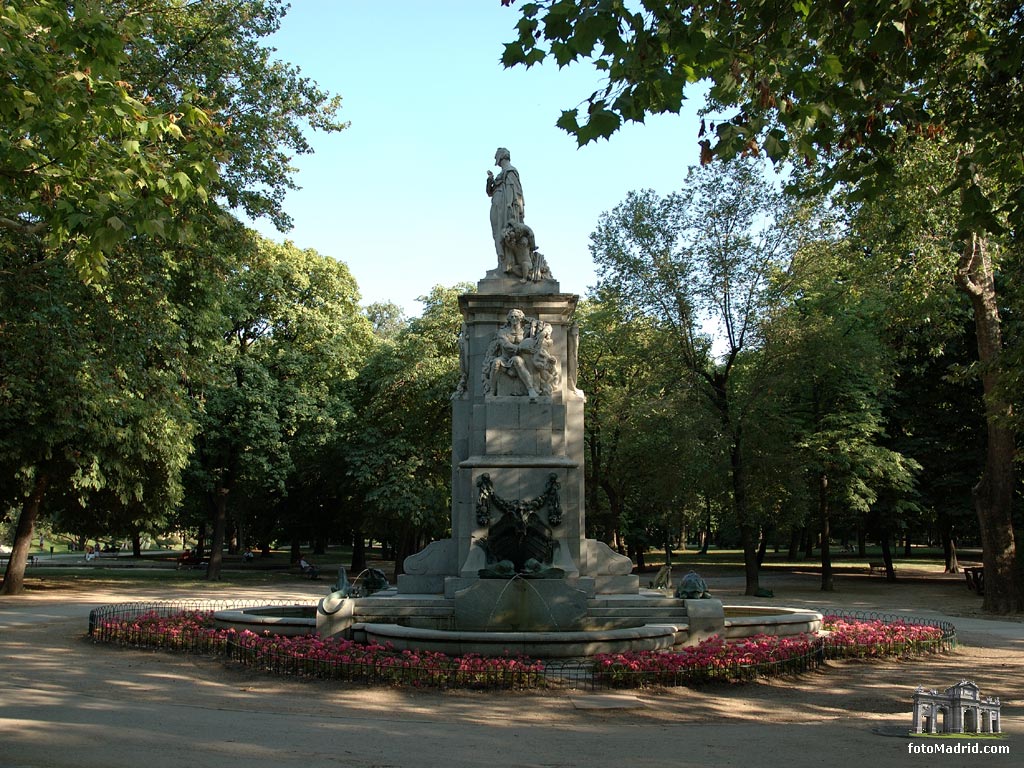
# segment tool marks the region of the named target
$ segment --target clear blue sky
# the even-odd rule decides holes
[[[346,262],[358,283],[364,303],[393,300],[411,316],[421,313],[416,299],[435,286],[478,281],[495,263],[484,183],[497,146],[507,147],[524,186],[526,218],[563,291],[584,295],[596,281],[588,242],[602,212],[612,209],[632,189],[651,188],[663,194],[679,188],[688,166],[698,162],[696,99],[681,116],[660,116],[622,130],[611,139],[578,149],[574,139],[553,125],[563,109],[573,107],[601,85],[600,75],[589,65],[504,69],[499,62],[504,43],[514,39],[518,13],[495,0],[292,0],[292,7],[272,42],[277,58],[293,63],[324,89],[343,96],[342,118],[351,122],[350,128],[332,135],[310,134],[315,154],[296,158],[298,190],[288,196],[285,207],[294,219],[294,229],[282,236],[266,223],[257,224],[259,231],[278,240],[286,239]]]

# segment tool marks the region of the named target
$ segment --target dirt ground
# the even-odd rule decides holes
[[[184,597],[110,582],[34,590],[25,597],[0,599],[0,763],[9,768],[64,766],[244,766],[251,768],[288,765],[394,766],[811,765],[902,765],[923,760],[954,765],[1017,765],[1024,745],[1024,623],[981,615],[979,598],[965,588],[963,578],[906,569],[897,585],[859,573],[838,576],[835,593],[820,593],[815,574],[765,572],[762,581],[776,596],[757,600],[742,597],[742,579],[727,572],[706,577],[713,592],[727,603],[850,609],[949,619],[957,626],[960,644],[954,652],[907,661],[841,662],[799,677],[738,685],[614,692],[443,692],[369,688],[277,678],[229,668],[216,659],[97,646],[84,639],[89,609],[104,603]],[[940,689],[964,679],[974,680],[984,693],[1001,698],[1004,739],[979,743],[1011,750],[1009,754],[922,754],[913,748],[938,742],[908,738],[911,696],[918,685]],[[285,594],[241,593],[233,596],[309,601],[325,593],[324,583],[298,581]],[[204,594],[201,586],[186,596],[224,598],[224,593]]]

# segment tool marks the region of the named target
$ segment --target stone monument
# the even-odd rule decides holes
[[[499,174],[487,173],[486,192],[491,201],[490,222],[497,262],[477,284],[477,292],[459,297],[463,320],[459,342],[461,377],[452,399],[452,537],[434,543],[406,560],[398,582],[398,594],[443,594],[449,598],[482,580],[518,577],[537,579],[533,589],[557,589],[543,582],[558,580],[586,595],[636,593],[639,585],[630,560],[584,534],[584,393],[577,385],[578,330],[572,320],[579,296],[562,293],[537,245],[533,230],[525,222],[523,187],[508,150],[500,147],[494,155]]]
[[[631,650],[660,650],[702,640],[726,630],[722,601],[677,598],[656,590],[641,590],[631,561],[585,533],[584,396],[577,358],[579,330],[572,319],[579,297],[562,292],[525,221],[523,186],[507,149],[499,148],[494,157],[500,172],[486,174],[495,263],[477,283],[477,292],[459,296],[462,319],[459,345],[461,376],[452,397],[451,535],[406,558],[396,586],[354,599],[351,590],[337,589],[319,602],[316,625],[322,636],[344,635],[360,642],[386,642],[398,647],[457,653],[505,654],[511,651],[539,657],[577,657]],[[820,625],[820,615],[800,618],[795,631],[810,631]]]

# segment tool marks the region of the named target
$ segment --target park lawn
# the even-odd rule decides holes
[[[284,585],[293,585],[300,576],[288,570],[223,570],[219,580],[207,581],[205,571],[199,569],[177,570],[173,568],[152,568],[125,566],[109,567],[98,566],[61,567],[32,566],[26,571],[25,586],[27,591],[42,591],[79,586],[97,587],[106,584],[125,586],[136,583],[141,587],[151,587],[155,584],[165,584],[169,587],[179,587],[193,585],[220,590],[241,587]],[[328,587],[331,580],[322,580]]]
[[[673,551],[672,566],[675,571],[698,570],[702,567],[710,568],[743,569],[744,565],[742,549],[711,549],[705,555],[694,549]],[[897,571],[901,565],[922,568],[938,568],[940,573],[945,565],[941,550],[937,548],[914,547],[911,558],[904,558],[900,547],[898,556],[894,551],[893,563]],[[848,568],[866,569],[870,563],[883,561],[881,549],[878,545],[868,547],[864,556],[853,553],[845,553],[834,550],[831,554],[832,567],[837,570]],[[772,570],[776,569],[805,570],[809,568],[820,568],[820,554],[816,552],[814,557],[790,560],[785,553],[768,552],[761,568]],[[651,550],[644,554],[646,570],[657,569],[665,565],[665,552],[661,550]],[[962,563],[980,562],[980,552],[966,550],[957,554]]]

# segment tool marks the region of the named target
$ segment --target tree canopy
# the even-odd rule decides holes
[[[13,1],[0,8],[0,124],[0,228],[41,241],[41,257],[71,257],[87,279],[101,277],[117,248],[140,236],[180,243],[198,222],[210,222],[212,201],[255,217],[267,216],[282,230],[291,224],[281,205],[285,191],[294,187],[290,154],[311,152],[303,126],[332,131],[345,127],[335,117],[341,101],[325,93],[291,66],[275,60],[262,39],[276,30],[287,6],[278,0],[211,0],[201,3],[178,0],[84,0],[71,4],[54,0]]]
[[[867,200],[892,191],[892,171],[903,149],[944,142],[956,171],[941,191],[956,235],[946,248],[959,253],[954,280],[972,302],[987,420],[986,464],[974,492],[987,572],[985,607],[994,611],[1024,611],[1024,572],[1017,559],[1013,520],[1016,440],[1003,360],[1004,336],[996,278],[1007,232],[1018,235],[1024,222],[1024,165],[1019,154],[1024,138],[1024,12],[1015,0],[872,0],[858,3],[755,0],[677,3],[670,0],[542,0],[519,5],[518,39],[505,46],[504,65],[533,65],[551,57],[561,66],[590,59],[607,83],[588,97],[582,123],[579,109],[565,110],[557,123],[583,143],[613,134],[626,120],[641,121],[650,114],[679,112],[688,90],[708,88],[700,131],[701,162],[765,153],[776,163],[799,161],[813,169],[818,191],[842,185],[853,199]]]
[[[607,82],[585,99],[585,108],[565,110],[557,123],[583,144],[612,134],[626,121],[643,121],[647,114],[678,113],[686,96],[709,89],[699,139],[702,161],[764,152],[777,163],[796,157],[811,163],[824,161],[826,182],[856,183],[867,194],[884,182],[890,148],[907,137],[929,140],[944,137],[959,145],[958,170],[953,186],[964,194],[964,226],[979,231],[1002,231],[1007,220],[1016,228],[1024,224],[1024,172],[1017,149],[1024,143],[1024,45],[1024,14],[1015,0],[875,0],[853,3],[842,0],[775,2],[769,0],[673,2],[669,0],[542,0],[519,4],[518,38],[504,47],[503,64],[531,66],[551,57],[561,66],[588,59]]]

